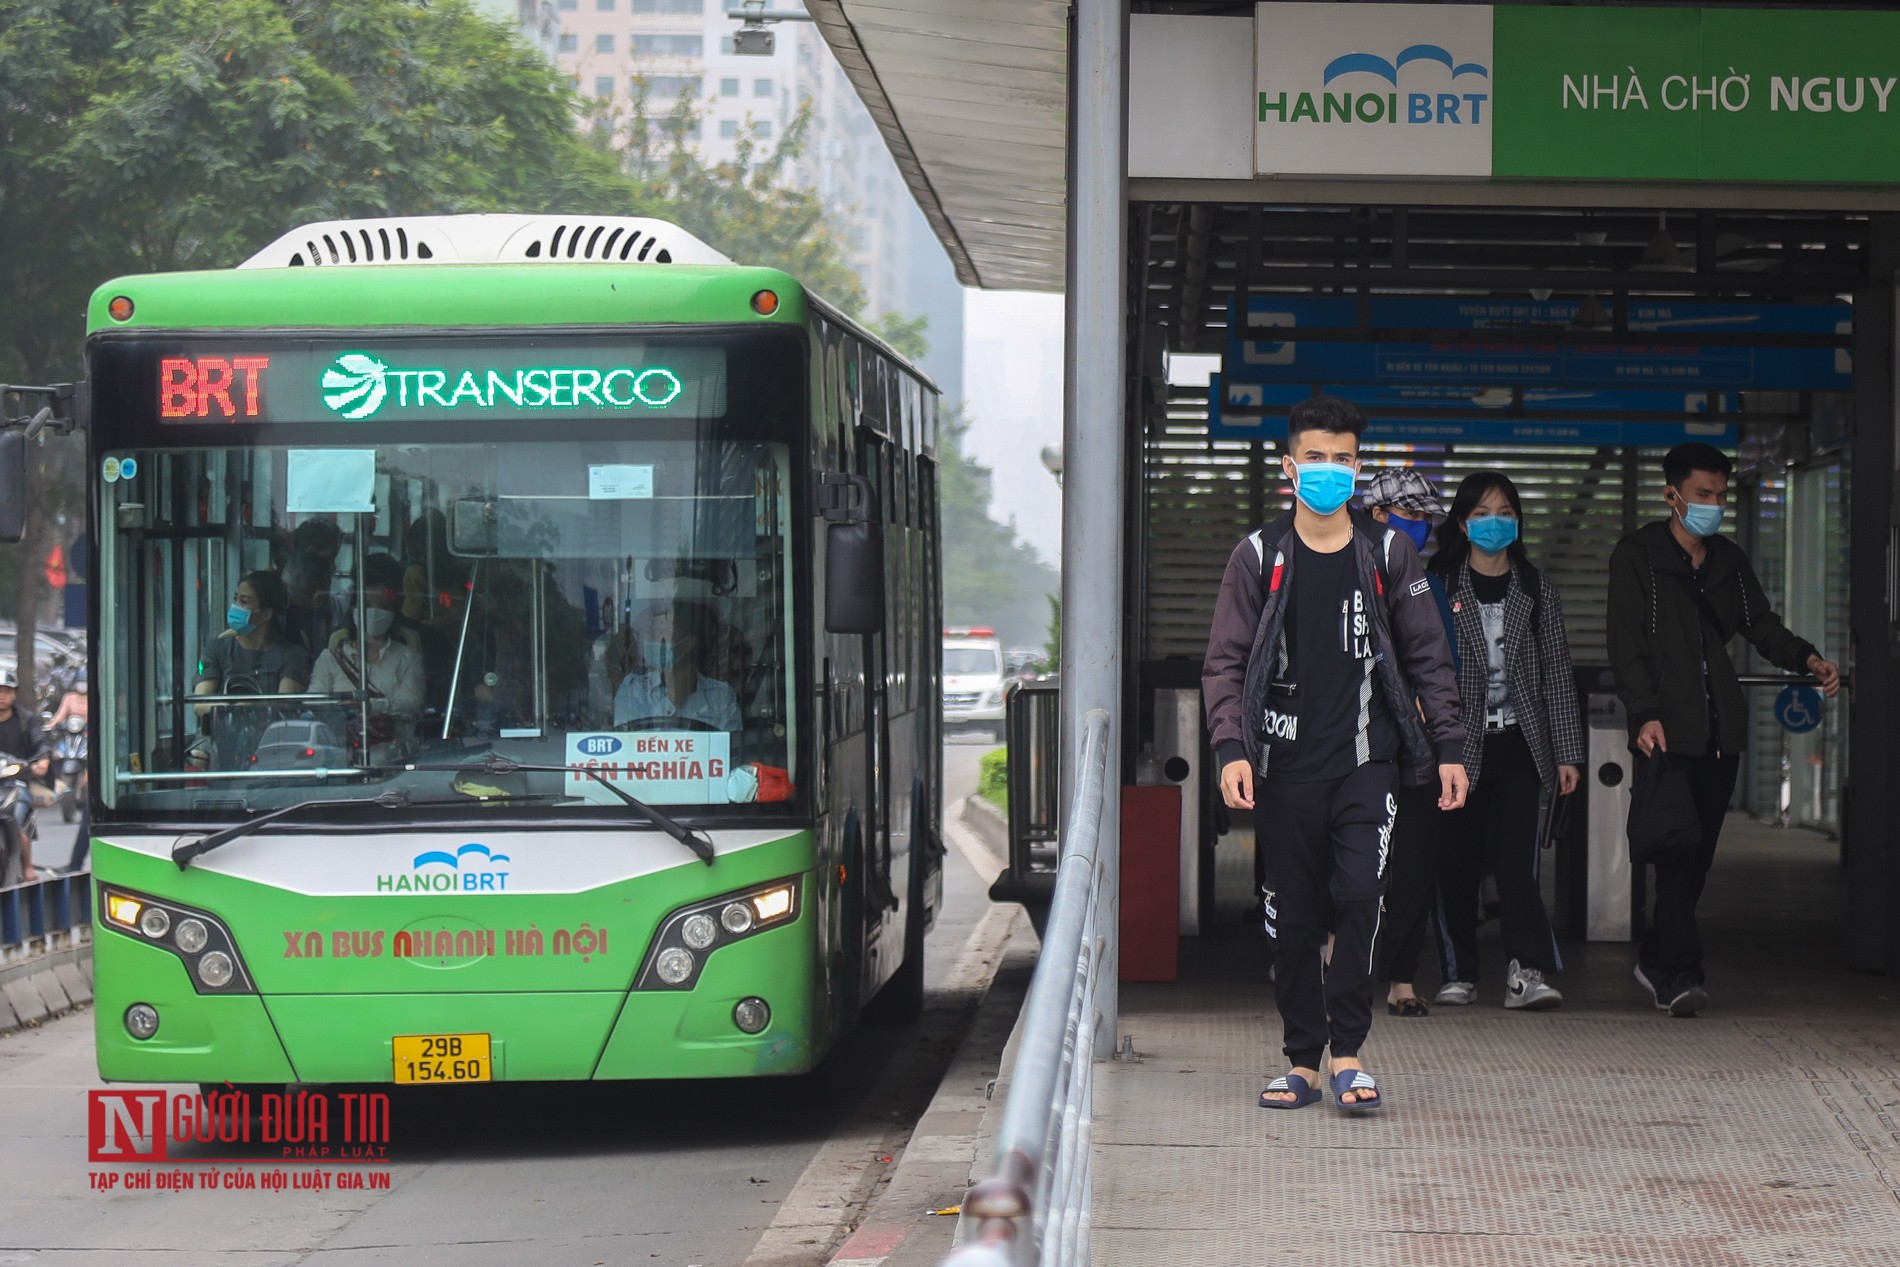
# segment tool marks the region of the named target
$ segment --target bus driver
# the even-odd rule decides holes
[[[736,693],[730,684],[700,673],[698,659],[714,626],[712,614],[702,602],[660,599],[634,611],[630,629],[639,661],[619,685],[614,698],[613,719],[616,728],[635,722],[647,722],[646,728],[665,728],[657,722],[670,718],[699,723],[706,729],[737,733],[742,723]]]

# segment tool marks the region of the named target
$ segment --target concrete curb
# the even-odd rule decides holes
[[[92,945],[85,943],[36,957],[0,966],[0,1035],[32,1027],[92,1003]]]
[[[991,852],[1006,860],[1009,856],[1008,820],[1004,812],[980,796],[973,794],[963,800],[959,814],[960,818]]]
[[[969,1184],[988,1165],[1003,1104],[1004,1069],[1036,960],[1039,943],[1024,921],[1018,921],[1004,950],[1002,961],[978,1005],[978,1011],[930,1103],[895,1165],[890,1179],[866,1213],[863,1222],[829,1260],[829,1267],[934,1267],[952,1250],[961,1219],[934,1212],[958,1207]]]

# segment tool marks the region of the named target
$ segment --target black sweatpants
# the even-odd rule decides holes
[[[1355,1057],[1361,1049],[1371,1024],[1371,983],[1387,861],[1396,809],[1394,763],[1371,761],[1343,779],[1318,782],[1257,780],[1255,800],[1256,848],[1262,860],[1267,931],[1275,940],[1275,994],[1283,1021],[1285,1054],[1293,1067],[1316,1068],[1329,1045],[1334,1057]],[[1329,931],[1337,935],[1330,965],[1322,970],[1321,951]]]
[[[1702,837],[1698,850],[1654,867],[1654,912],[1638,955],[1645,972],[1665,1001],[1691,984],[1704,985],[1703,950],[1696,919],[1696,908],[1714,858],[1717,843],[1739,772],[1739,754],[1668,757],[1672,767],[1688,769]],[[1635,783],[1645,783],[1649,762],[1635,761]]]
[[[1479,889],[1485,870],[1493,873],[1499,890],[1501,926],[1505,955],[1526,967],[1548,972],[1562,970],[1557,945],[1540,890],[1541,850],[1538,836],[1541,786],[1530,749],[1517,727],[1486,733],[1479,781],[1471,787],[1465,807],[1446,814],[1440,856],[1440,891],[1441,963],[1445,981],[1479,982],[1477,939]]]
[[[1438,808],[1440,785],[1435,778],[1430,784],[1399,787],[1396,793],[1398,810],[1394,827],[1384,900],[1384,926],[1379,937],[1376,979],[1386,982],[1414,982],[1430,915],[1436,904],[1441,833],[1445,813]]]

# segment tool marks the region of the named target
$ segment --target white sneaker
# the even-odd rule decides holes
[[[1472,983],[1456,981],[1445,983],[1436,995],[1434,1001],[1437,1005],[1450,1006],[1460,1006],[1472,1004],[1476,998],[1476,986]]]
[[[1534,1010],[1545,1010],[1561,1006],[1563,1000],[1560,992],[1544,982],[1542,971],[1522,968],[1517,960],[1512,960],[1508,967],[1504,1007]]]

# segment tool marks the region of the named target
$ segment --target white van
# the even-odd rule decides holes
[[[999,743],[1004,739],[1005,693],[1006,684],[1002,644],[989,627],[948,627],[943,630],[941,677],[942,715],[946,734],[957,729],[985,730]]]

